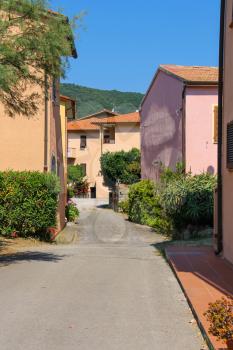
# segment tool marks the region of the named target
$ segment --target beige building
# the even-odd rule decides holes
[[[28,118],[19,114],[11,118],[5,111],[3,105],[0,104],[0,170],[2,171],[10,169],[18,171],[29,171],[52,172],[56,173],[60,177],[61,191],[59,200],[58,221],[58,231],[65,226],[66,185],[66,166],[67,162],[66,155],[67,143],[66,120],[66,116],[70,109],[70,105],[74,102],[59,96],[59,90],[57,85],[55,92],[51,87],[48,100],[42,99],[38,106],[38,110],[35,116]],[[44,96],[44,90],[38,88],[39,95]]]
[[[219,121],[218,125],[219,129],[218,142],[218,191],[216,203],[215,218],[215,230],[217,250],[218,253],[222,253],[224,257],[232,263],[233,263],[233,214],[232,206],[233,200],[233,0],[222,0],[221,5],[221,24],[220,47],[219,74]]]
[[[87,117],[74,121],[68,123],[68,164],[79,164],[83,167],[90,185],[90,196],[96,198],[108,198],[109,189],[104,185],[100,165],[100,158],[102,153],[108,152],[122,151],[120,150],[128,151],[134,148],[140,149],[140,120],[138,112],[123,115],[119,115],[104,109],[103,111]]]

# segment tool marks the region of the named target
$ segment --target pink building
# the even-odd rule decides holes
[[[156,180],[159,176],[161,164],[174,169],[177,162],[184,162],[186,170],[196,174],[206,171],[213,173],[217,173],[217,134],[218,90],[218,69],[214,67],[180,66],[172,65],[161,65],[158,69],[148,90],[141,104],[141,139],[142,161],[142,177]]]
[[[221,30],[220,41],[219,80],[219,121],[218,150],[218,191],[215,204],[215,227],[216,251],[233,264],[233,217],[232,213],[233,193],[233,73],[233,0],[221,0]]]

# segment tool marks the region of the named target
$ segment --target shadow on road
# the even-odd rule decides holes
[[[96,208],[101,209],[111,209],[109,204],[99,204],[101,205],[97,205]]]
[[[1,255],[0,258],[0,267],[27,261],[27,262],[31,262],[35,261],[40,262],[53,262],[55,263],[60,261],[66,256],[64,255],[57,255],[52,253],[44,252],[33,252],[29,251],[31,252],[20,252],[11,254]]]

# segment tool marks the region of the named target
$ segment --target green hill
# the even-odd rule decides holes
[[[102,90],[91,88],[89,88],[73,84],[61,84],[61,94],[62,94],[75,99],[77,102],[77,117],[80,118],[94,113],[104,109],[114,110],[119,113],[123,114],[133,112],[137,110],[144,95],[140,93],[126,92],[122,92],[115,90]]]

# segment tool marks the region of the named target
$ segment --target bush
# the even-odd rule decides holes
[[[175,228],[180,229],[187,227],[187,225],[196,225],[203,226],[207,225],[212,226],[213,224],[214,191],[216,184],[216,177],[208,174],[204,174],[193,176],[189,175],[184,176],[169,182],[166,187],[165,186],[161,192],[161,203],[167,216],[170,217]]]
[[[156,186],[154,182],[149,180],[143,180],[138,183],[134,184],[130,186],[129,195],[128,208],[128,212],[129,220],[136,223],[147,225],[156,229],[161,233],[169,233],[171,228],[169,219],[164,214],[162,207],[160,203],[160,195]]]
[[[48,227],[56,226],[56,218],[58,202],[58,196],[60,189],[58,178],[53,174],[48,174],[37,172],[22,172],[8,171],[6,172],[0,172],[0,233],[3,235],[11,235],[14,231],[20,236],[26,237],[29,236],[36,236],[41,238],[45,238]]]
[[[139,181],[141,176],[140,159],[140,151],[135,148],[128,152],[123,151],[117,152],[107,152],[102,155],[100,161],[101,165],[101,169],[106,183],[114,185],[118,181],[123,184],[132,184]]]
[[[70,199],[74,197],[75,195],[74,189],[72,187],[68,187],[67,191],[67,195],[68,199]]]
[[[227,298],[223,298],[214,302],[209,304],[209,308],[204,314],[207,320],[210,324],[209,332],[219,340],[229,341],[233,341],[233,300],[231,296]]]
[[[119,201],[118,207],[120,210],[122,212],[126,214],[128,214],[129,210],[129,200],[124,200],[120,202]]]
[[[68,165],[68,183],[81,182],[83,181],[84,175],[83,168],[79,165]]]
[[[69,223],[70,222],[75,222],[76,220],[79,216],[79,211],[75,204],[71,202],[66,206],[66,217]]]
[[[68,198],[71,198],[75,196],[86,196],[89,190],[89,184],[85,177],[83,169],[80,165],[76,164],[78,165],[69,165],[68,168]]]

